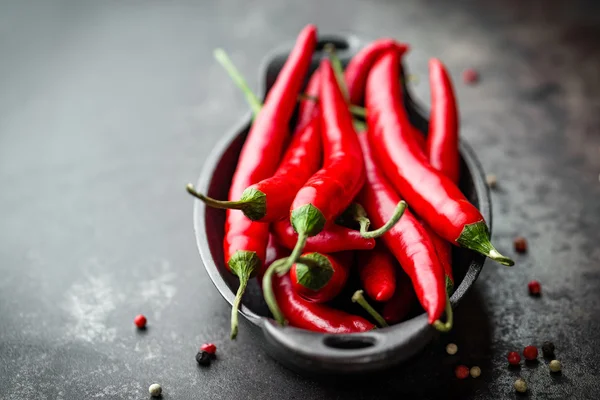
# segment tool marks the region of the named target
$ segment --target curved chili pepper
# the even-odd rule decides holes
[[[232,181],[229,193],[229,200],[238,199],[247,187],[272,175],[277,167],[283,144],[287,135],[287,125],[295,106],[297,95],[311,60],[316,41],[316,28],[309,24],[300,34],[295,47],[269,93],[261,111],[257,116],[244,143]],[[224,251],[226,263],[231,272],[238,276],[240,283],[232,308],[231,323],[231,337],[236,338],[238,327],[237,312],[249,279],[255,274],[264,261],[269,234],[269,225],[251,221],[240,210],[227,210],[225,226]]]
[[[297,191],[320,166],[321,144],[318,121],[307,123],[296,133],[274,175],[263,173],[268,169],[274,171],[274,165],[279,162],[280,152],[271,152],[271,146],[281,149],[285,140],[289,122],[294,111],[298,95],[311,61],[316,42],[316,29],[309,24],[300,34],[296,44],[273,86],[267,96],[264,106],[257,116],[239,159],[248,161],[248,170],[259,169],[253,174],[249,174],[247,181],[255,183],[242,187],[234,177],[228,201],[216,200],[195,191],[192,186],[188,185],[188,192],[213,208],[241,210],[250,220],[268,222],[287,218],[289,207]],[[261,140],[270,139],[267,143],[255,143],[248,155],[245,153],[253,132],[261,132]],[[314,111],[308,104],[304,110],[309,116],[300,115],[305,120],[313,119]],[[308,89],[317,91],[319,83],[317,73]],[[232,193],[239,193],[235,198]]]
[[[341,291],[347,282],[352,252],[344,252],[336,254],[304,253],[302,257],[314,260],[323,267],[318,268],[318,272],[299,262],[295,263],[290,270],[290,276],[294,290],[305,299],[313,302],[320,303],[328,302],[337,296]]]
[[[365,85],[369,71],[380,56],[390,50],[396,50],[400,56],[409,50],[409,46],[403,43],[399,43],[392,39],[383,38],[374,41],[359,51],[349,62],[344,72],[345,80],[347,83],[349,98],[351,104],[359,105],[362,104],[365,91]]]
[[[400,322],[407,316],[410,311],[415,298],[415,294],[409,278],[404,271],[400,270],[398,272],[396,283],[396,289],[391,299],[384,304],[382,312],[383,318],[390,324],[394,324]]]
[[[399,83],[399,56],[397,52],[389,51],[378,60],[372,69],[367,80],[366,93],[368,132],[369,141],[378,157],[379,164],[391,182],[416,212],[441,236],[452,243],[477,251],[505,265],[515,265],[511,259],[500,254],[491,244],[489,230],[480,212],[466,198],[452,181],[431,166],[418,147],[417,141],[413,137],[410,123],[401,102],[401,87]]]
[[[378,243],[373,251],[358,252],[358,257],[357,266],[362,286],[369,297],[376,301],[381,302],[388,301],[394,293],[396,288],[396,262],[389,250],[380,243]]]
[[[361,317],[353,315],[334,309],[323,304],[310,302],[304,299],[298,294],[294,292],[289,274],[287,274],[281,277],[275,276],[272,283],[273,290],[277,301],[281,308],[281,312],[290,325],[295,327],[317,332],[340,334],[345,333],[352,333],[369,331],[375,328],[373,324]]]
[[[431,166],[444,174],[454,183],[458,185],[460,170],[459,171],[458,130],[459,123],[457,104],[451,80],[446,69],[440,60],[434,58],[429,61],[429,76],[431,96],[431,110],[429,124],[429,130],[427,138],[427,152]]]
[[[441,61],[437,59],[430,59],[429,64],[429,74],[431,97],[431,110],[429,124],[429,132],[427,137],[426,150],[431,166],[447,176],[454,184],[458,185],[460,174],[458,143],[459,139],[458,128],[458,108],[450,76]],[[452,291],[454,283],[452,268],[451,248],[449,243],[430,230],[436,251],[445,271],[449,293]]]
[[[318,234],[307,239],[304,250],[310,252],[318,252],[324,254],[334,253],[346,250],[369,250],[374,248],[376,244],[374,239],[366,239],[362,237],[359,231],[354,230],[335,224],[329,224]],[[288,220],[273,223],[271,228],[278,242],[283,246],[291,250],[295,247],[297,240],[297,235]]]
[[[454,280],[452,270],[452,259],[451,244],[436,233],[428,224],[423,221],[421,222],[433,244],[437,255],[445,275],[446,283],[446,289],[448,294],[452,293],[454,289]]]
[[[446,294],[443,271],[432,243],[423,227],[408,209],[406,210],[402,219],[389,231],[382,236],[382,240],[398,261],[411,280],[419,300],[428,315],[429,323],[433,323],[441,317],[446,305]],[[393,211],[395,206],[400,200],[392,186],[375,163],[374,152],[370,147],[367,135],[363,134],[358,136],[362,148],[367,178],[367,182],[362,189],[358,198],[367,211],[371,219],[375,222],[385,221]]]

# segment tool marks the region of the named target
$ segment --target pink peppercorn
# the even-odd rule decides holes
[[[541,293],[541,286],[539,282],[535,280],[533,280],[528,283],[528,287],[530,295],[535,296],[539,296]]]
[[[455,376],[459,379],[464,379],[468,377],[470,373],[470,371],[468,367],[464,365],[458,365],[455,369]]]
[[[145,316],[140,314],[141,315],[137,315],[134,320],[135,325],[140,329],[146,328],[147,320]]]
[[[533,360],[537,359],[538,353],[538,349],[534,346],[528,346],[523,350],[523,354],[526,360]]]
[[[216,345],[212,343],[206,343],[202,345],[200,349],[202,351],[204,351],[212,355],[214,355],[216,352]]]
[[[477,71],[471,68],[467,68],[469,69],[464,70],[462,75],[463,79],[463,82],[467,84],[473,84],[479,81],[479,75]]]
[[[520,363],[521,359],[521,357],[518,352],[514,351],[510,351],[512,352],[509,352],[507,358],[510,365],[517,365]]]

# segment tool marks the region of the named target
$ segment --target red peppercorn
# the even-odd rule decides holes
[[[479,81],[479,75],[477,71],[471,68],[469,68],[463,71],[463,79],[464,83],[469,84],[473,84]]]
[[[533,280],[528,283],[528,287],[530,295],[535,296],[539,296],[541,293],[541,286],[539,282],[535,280]]]
[[[140,314],[135,317],[134,322],[137,327],[141,329],[145,328],[147,323],[147,320],[145,316]]]
[[[527,242],[525,238],[523,237],[516,237],[514,240],[514,248],[517,253],[525,253],[527,250]]]
[[[512,352],[509,352],[507,357],[510,365],[519,365],[520,361],[521,361],[521,357],[519,353],[515,351],[510,351]]]
[[[528,346],[523,350],[523,354],[526,360],[534,360],[537,358],[538,354],[538,349],[534,346]]]
[[[464,379],[468,377],[470,373],[470,371],[468,367],[464,365],[458,365],[455,369],[455,374],[458,379]]]
[[[216,352],[216,345],[212,343],[206,343],[202,345],[200,349],[202,351],[204,351],[212,355],[214,355]]]

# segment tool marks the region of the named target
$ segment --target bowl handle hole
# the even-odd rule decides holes
[[[376,341],[375,338],[366,336],[364,337],[355,337],[349,336],[337,335],[335,336],[328,336],[324,338],[323,343],[327,347],[344,350],[361,349],[368,348],[374,346]]]

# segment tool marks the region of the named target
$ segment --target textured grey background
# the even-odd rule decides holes
[[[1,399],[146,399],[149,384],[161,382],[167,399],[369,398],[513,398],[512,380],[521,373],[529,382],[531,399],[600,398],[600,263],[600,132],[600,8],[595,1],[563,2],[502,0],[474,1],[419,1],[349,0],[286,2],[271,0],[163,1],[26,1],[0,1],[0,374]],[[415,91],[427,103],[426,60],[435,55],[447,63],[457,82],[464,136],[478,152],[486,171],[497,174],[500,188],[494,194],[494,235],[501,251],[512,254],[511,238],[518,233],[529,238],[530,251],[512,270],[488,263],[468,300],[458,309],[455,333],[441,339],[409,365],[374,378],[310,380],[287,371],[266,356],[242,324],[238,342],[227,341],[229,309],[208,280],[197,255],[191,221],[192,200],[184,193],[183,184],[195,180],[214,142],[247,110],[242,96],[212,59],[212,48],[222,45],[255,86],[260,59],[275,45],[293,38],[306,22],[317,23],[323,32],[348,30],[371,36],[393,36],[412,45],[407,65],[422,78]],[[550,377],[545,361],[517,372],[506,369],[505,352],[548,339],[555,341],[565,370],[561,377]],[[198,369],[193,358],[198,345],[209,340],[219,345],[219,360],[208,369]],[[482,366],[482,378],[456,382],[452,368],[458,361]],[[468,88],[460,83],[460,72],[468,66],[481,70],[482,84]],[[544,296],[535,300],[526,295],[526,282],[533,277],[542,281]],[[136,332],[131,320],[137,313],[146,313],[151,324],[145,333]],[[445,357],[443,347],[449,339],[459,343],[460,357]]]

